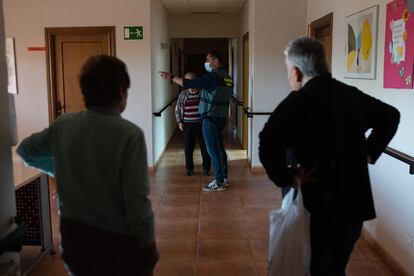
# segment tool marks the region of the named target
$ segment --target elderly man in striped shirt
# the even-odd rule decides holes
[[[205,142],[203,137],[201,125],[201,120],[199,112],[199,108],[200,96],[199,89],[189,88],[180,93],[175,109],[176,119],[180,130],[184,132],[184,144],[187,175],[189,176],[193,175],[194,169],[193,154],[197,139],[199,140],[203,163],[203,174],[208,176],[211,168],[211,160],[206,148]],[[187,73],[185,76],[186,79],[194,79],[195,77],[194,73]]]

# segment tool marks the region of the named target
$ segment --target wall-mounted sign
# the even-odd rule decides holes
[[[124,40],[142,40],[143,38],[143,27],[141,26],[126,26],[128,27],[124,27]]]

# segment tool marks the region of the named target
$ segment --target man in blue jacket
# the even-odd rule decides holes
[[[227,118],[229,105],[233,91],[233,81],[222,65],[223,62],[221,54],[216,51],[212,51],[207,54],[205,68],[207,72],[204,76],[190,80],[178,77],[166,72],[160,72],[161,77],[165,79],[170,79],[175,83],[184,87],[184,89],[193,88],[202,89],[200,97],[199,112],[201,116],[203,133],[208,152],[212,160],[216,178],[202,189],[207,192],[214,191],[223,191],[227,189],[228,166],[227,155],[224,146],[224,130]]]

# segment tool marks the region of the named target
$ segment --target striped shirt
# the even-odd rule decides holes
[[[199,122],[200,120],[200,115],[198,110],[199,108],[200,94],[198,93],[194,95],[190,93],[184,105],[184,110],[183,121],[189,123]]]

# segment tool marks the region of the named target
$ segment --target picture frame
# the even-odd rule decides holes
[[[379,4],[371,7],[350,15],[346,16],[345,25],[345,39],[346,37],[345,46],[345,71],[344,78],[369,79],[376,79],[376,73],[378,29],[378,22]]]
[[[17,75],[16,66],[15,47],[14,38],[10,37],[8,37],[5,42],[6,46],[6,59],[8,78],[8,93],[12,94],[16,94],[18,93],[17,86]]]

